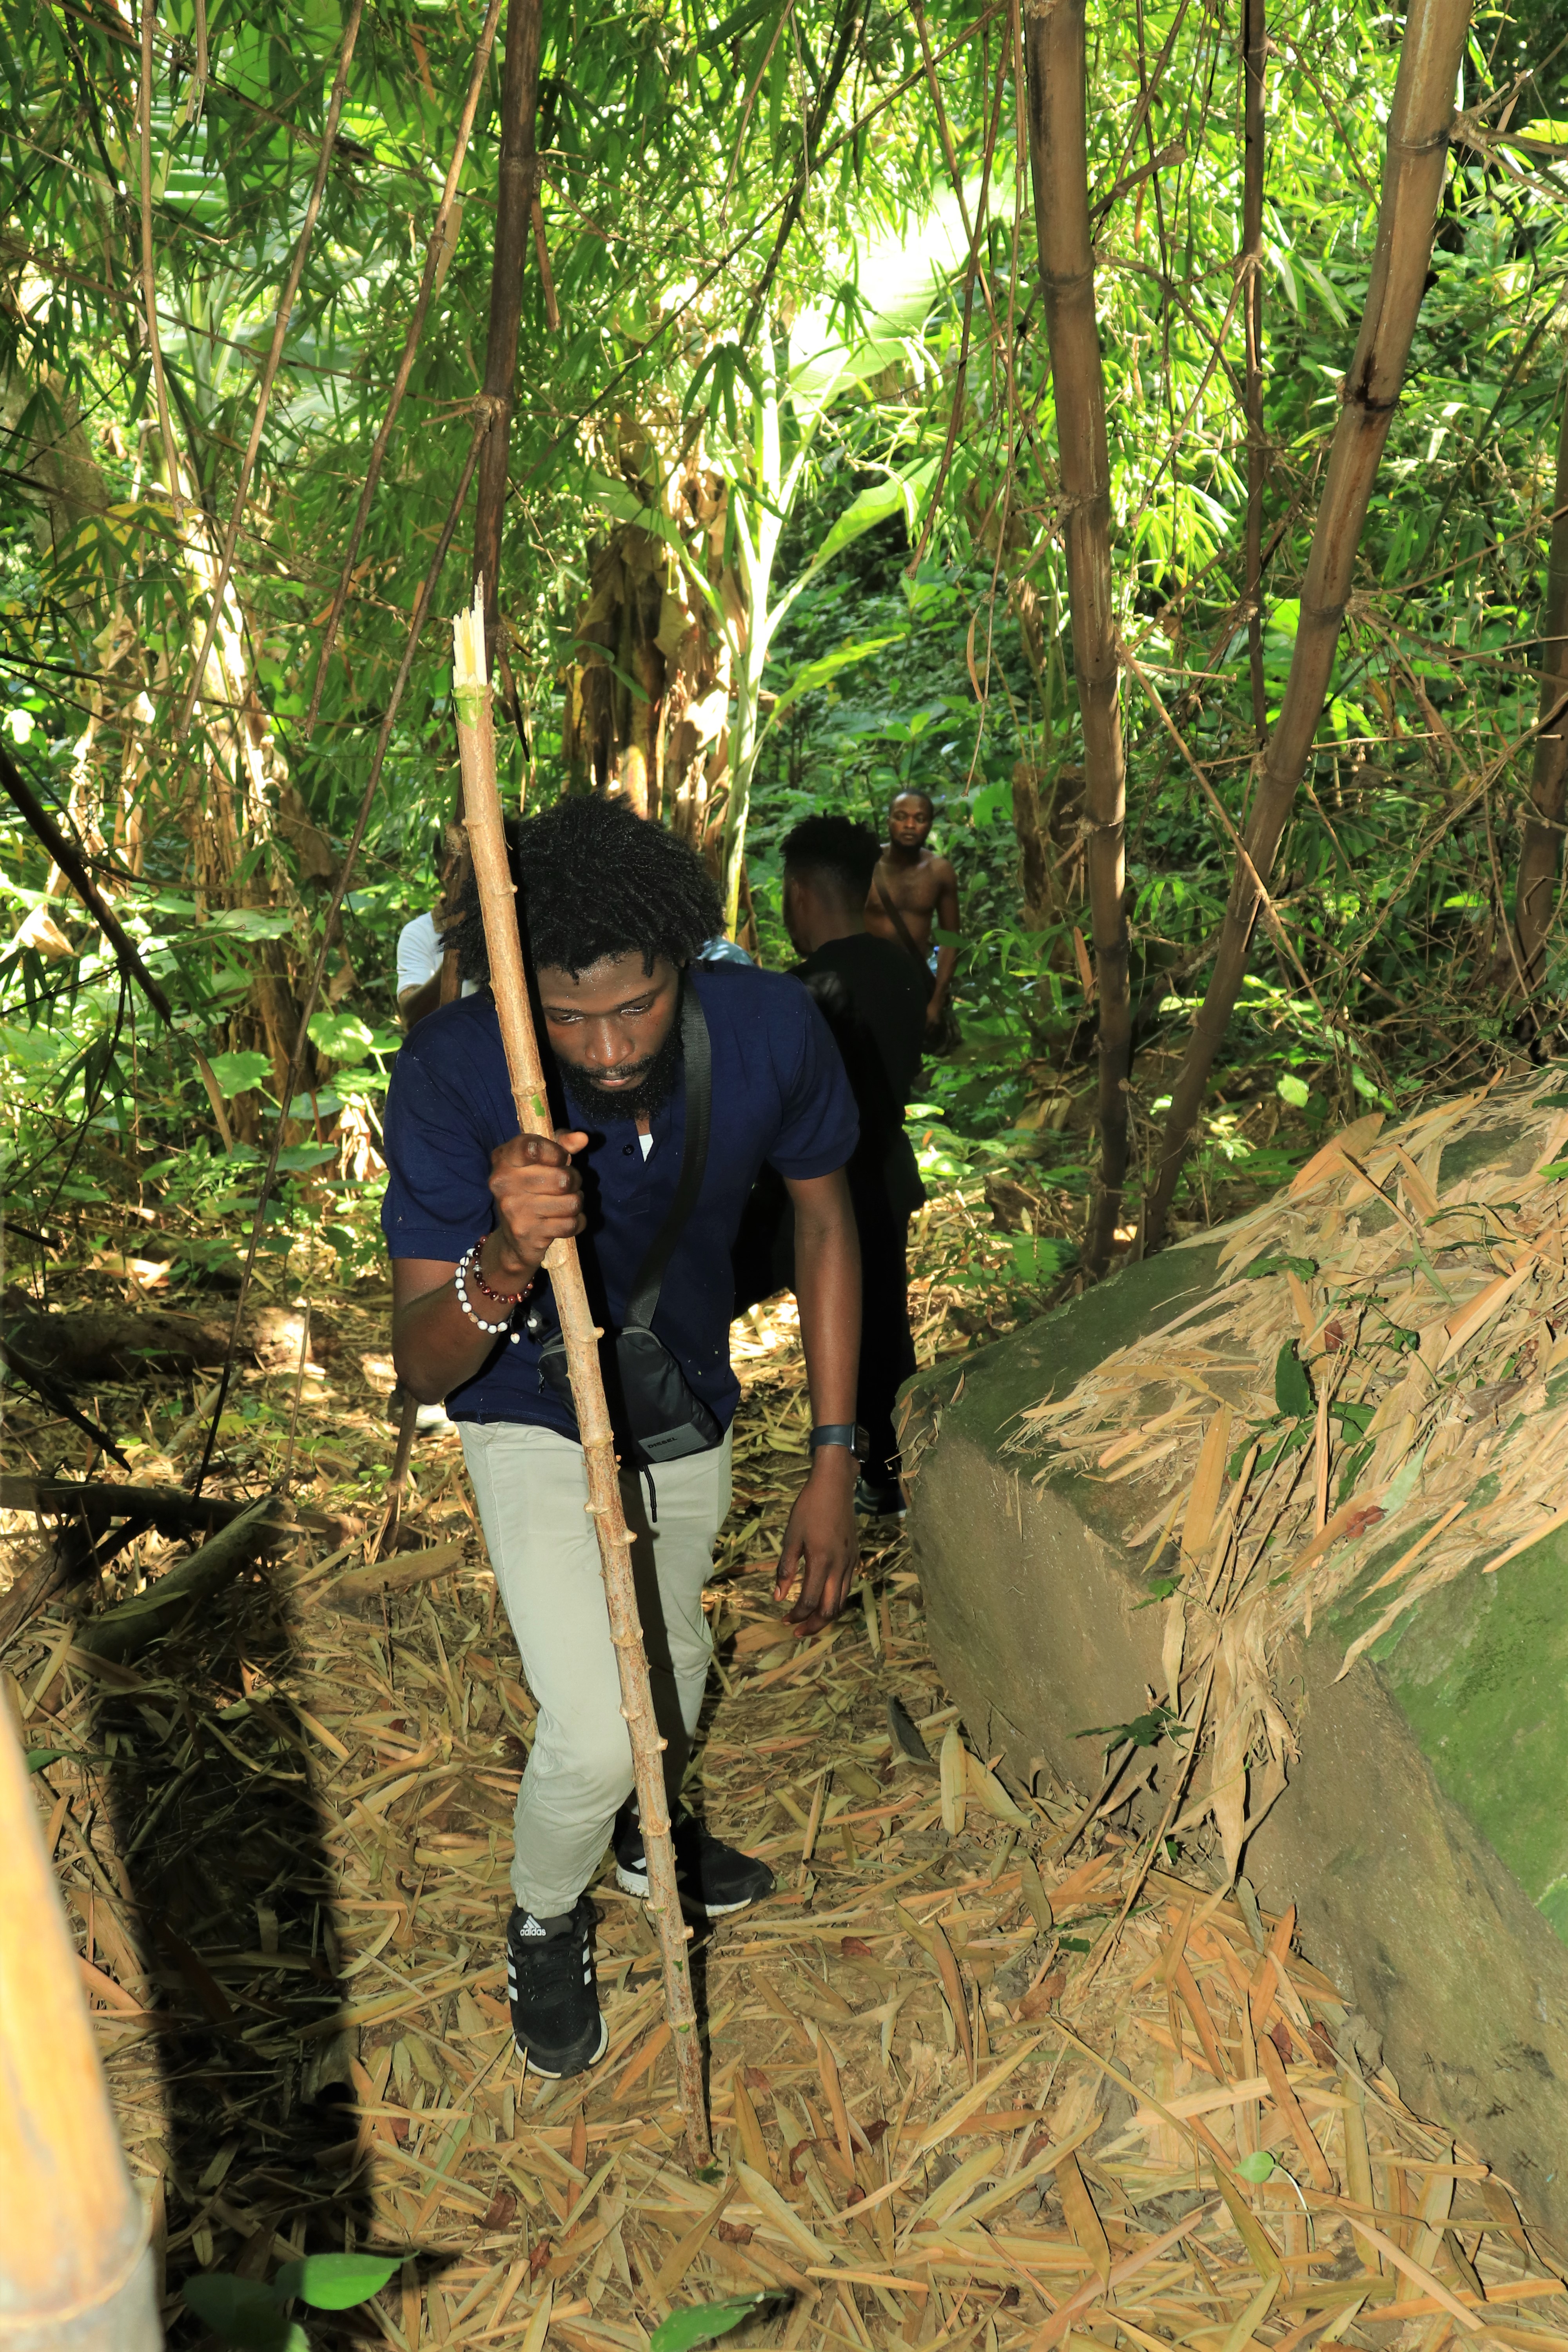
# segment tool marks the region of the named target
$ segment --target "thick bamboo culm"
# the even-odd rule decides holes
[[[1088,86],[1086,0],[1028,0],[1023,18],[1029,144],[1042,303],[1051,364],[1064,509],[1064,532],[1074,665],[1083,737],[1085,846],[1098,994],[1098,1117],[1100,1159],[1086,1233],[1085,1260],[1091,1274],[1109,1264],[1124,1192],[1129,1144],[1128,1074],[1131,1061],[1130,936],[1124,898],[1126,781],[1110,546],[1111,506],[1104,378],[1097,323],[1087,159]]]
[[[0,1709],[0,1848],[5,1854],[5,1897],[0,1904],[0,2343],[7,2352],[155,2352],[163,2344],[147,2225],[118,2140],[74,1948],[41,1831],[28,1776],[9,1714]]]
[[[586,1509],[594,1521],[633,1759],[653,1915],[661,1949],[666,2000],[689,2155],[694,2168],[707,2165],[711,2152],[684,1921],[679,1900],[659,1738],[640,1624],[612,1428],[597,1351],[598,1330],[594,1323],[574,1240],[554,1242],[545,1259],[563,1336],[586,1475]],[[521,1131],[549,1135],[552,1125],[531,1008],[495,772],[490,688],[486,667],[483,587],[479,583],[472,608],[454,621],[454,681],[468,838],[481,904],[490,978]]]
[[[1280,842],[1314,750],[1365,521],[1418,320],[1446,176],[1456,85],[1469,27],[1472,0],[1412,0],[1405,17],[1397,77],[1388,119],[1377,235],[1358,344],[1346,375],[1300,598],[1300,614],[1287,684],[1267,747],[1258,760],[1245,836],[1246,860],[1237,860],[1205,993],[1173,1089],[1154,1177],[1144,1198],[1140,1247],[1149,1253],[1162,1244],[1181,1170],[1195,1135],[1204,1095],[1247,969],[1253,929]]]

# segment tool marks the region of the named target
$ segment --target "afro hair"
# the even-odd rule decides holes
[[[699,856],[656,824],[638,818],[623,803],[597,797],[563,798],[527,819],[507,821],[508,847],[524,944],[535,971],[556,967],[575,976],[607,959],[636,951],[649,974],[661,956],[679,967],[695,958],[704,942],[723,929],[719,890]],[[457,947],[463,978],[483,983],[489,975],[477,884],[470,867],[465,874],[452,920],[442,932],[444,945]]]

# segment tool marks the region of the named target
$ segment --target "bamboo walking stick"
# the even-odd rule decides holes
[[[562,1326],[587,1482],[586,1509],[594,1520],[633,1758],[652,1910],[661,1948],[666,2000],[689,2154],[694,2168],[708,2165],[711,2155],[698,2033],[666,1794],[661,1749],[641,1631],[617,1466],[593,1319],[574,1240],[552,1243],[545,1259]],[[454,621],[454,682],[468,835],[481,905],[490,977],[521,1132],[551,1135],[552,1128],[529,998],[495,774],[490,689],[486,667],[483,587],[479,583],[472,608]]]
[[[67,1926],[23,1757],[9,1716],[0,1708],[0,1847],[6,1858],[5,1896],[0,1906],[0,2343],[22,2352],[155,2352],[163,2344],[147,2222],[121,2153],[82,1988],[80,1964]]]

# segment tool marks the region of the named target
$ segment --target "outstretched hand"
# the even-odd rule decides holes
[[[858,1539],[853,1502],[858,1462],[847,1447],[825,1446],[815,1454],[812,1469],[791,1510],[775,1581],[775,1597],[782,1604],[798,1586],[798,1592],[786,1620],[798,1639],[807,1637],[838,1617],[846,1602],[858,1562]]]

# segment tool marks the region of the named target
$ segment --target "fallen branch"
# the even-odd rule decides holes
[[[0,1337],[0,1371],[7,1372],[32,1390],[47,1406],[79,1428],[122,1468],[131,1468],[129,1460],[102,1428],[79,1411],[47,1375],[24,1354]]]
[[[422,1551],[391,1556],[367,1568],[352,1570],[339,1577],[324,1595],[329,1603],[351,1602],[368,1597],[407,1591],[450,1572],[462,1563],[463,1547],[461,1540],[451,1539]]]
[[[81,1628],[76,1645],[90,1654],[121,1662],[138,1654],[167,1630],[184,1608],[222,1590],[247,1567],[277,1529],[275,1496],[262,1497],[219,1531],[196,1552],[136,1596],[120,1603]]]
[[[0,1476],[0,1509],[35,1511],[45,1517],[80,1519],[97,1529],[131,1517],[174,1539],[197,1530],[216,1530],[233,1523],[254,1507],[250,1498],[237,1500],[213,1496],[195,1496],[183,1488],[159,1485],[123,1485],[9,1474]],[[311,1513],[285,1514],[274,1499],[273,1514],[278,1525],[324,1532],[330,1523],[322,1515]]]

